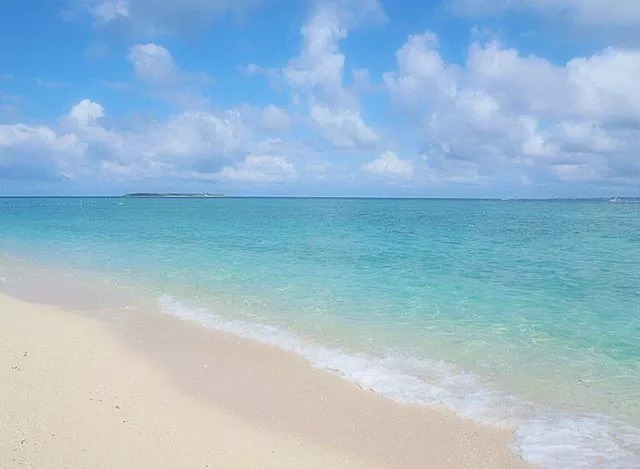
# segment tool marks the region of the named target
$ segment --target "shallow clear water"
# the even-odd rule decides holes
[[[192,317],[302,353],[316,365],[334,369],[353,380],[399,400],[445,405],[466,416],[517,427],[518,447],[525,457],[549,465],[573,466],[610,465],[615,467],[640,465],[640,203],[613,204],[602,201],[489,201],[366,199],[186,199],[62,198],[54,199],[0,199],[0,252],[21,255],[65,268],[87,268],[155,295],[166,312]],[[552,438],[565,438],[565,448],[553,448]]]

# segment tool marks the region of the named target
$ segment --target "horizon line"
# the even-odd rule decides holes
[[[181,197],[178,192],[176,196],[165,196],[160,193],[152,195],[136,197],[132,197],[128,194],[106,195],[0,195],[0,199],[39,198],[109,198],[148,199],[152,198],[197,199],[201,198],[222,199],[257,198],[266,199],[270,198],[277,199],[371,199],[424,200],[475,200],[498,201],[523,201],[568,200],[600,200],[617,199],[621,200],[632,199],[640,199],[640,195],[632,196],[608,196],[566,197],[467,197],[445,196],[386,196],[382,195],[378,196],[374,195],[332,195],[320,196],[298,195],[221,195],[206,197],[205,193],[196,195],[190,194]]]

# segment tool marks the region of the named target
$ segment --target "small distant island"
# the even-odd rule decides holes
[[[218,198],[225,196],[222,194],[197,193],[128,193],[122,197],[147,198]]]

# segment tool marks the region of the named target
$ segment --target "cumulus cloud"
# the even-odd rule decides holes
[[[579,151],[583,152],[594,151],[598,153],[614,152],[622,149],[624,142],[600,127],[598,123],[587,121],[562,121],[558,126],[557,130],[563,141],[567,151]]]
[[[371,129],[365,125],[358,111],[344,109],[332,110],[327,105],[316,104],[311,107],[311,117],[320,134],[335,147],[345,149],[366,148],[370,148],[374,147],[379,138],[377,134]]]
[[[300,29],[302,44],[300,53],[291,59],[282,72],[283,77],[292,88],[303,90],[312,94],[315,99],[322,100],[333,106],[345,106],[353,103],[354,95],[344,87],[344,74],[345,56],[340,49],[340,42],[346,38],[351,30],[363,22],[372,20],[377,21],[384,19],[384,12],[378,0],[327,0],[317,2],[312,12]],[[263,69],[253,64],[248,70],[254,73]],[[357,70],[359,74],[366,73],[366,70]]]
[[[636,156],[640,146],[637,136],[630,128],[640,127],[640,86],[634,78],[640,73],[639,50],[607,48],[590,56],[573,58],[563,65],[556,65],[541,57],[521,55],[517,50],[505,48],[498,42],[474,43],[470,46],[465,67],[449,63],[440,55],[437,37],[428,32],[410,37],[397,53],[397,71],[385,73],[384,80],[393,102],[417,126],[423,137],[422,152],[430,166],[443,177],[449,177],[453,168],[473,176],[498,178],[502,175],[517,173],[525,180],[538,180],[545,175],[566,181],[607,181],[640,178],[640,163]]]
[[[184,108],[201,108],[207,104],[207,99],[201,94],[201,86],[208,84],[211,80],[209,76],[203,73],[193,73],[182,70],[175,62],[169,50],[164,47],[154,43],[136,44],[130,47],[127,58],[133,66],[136,78],[143,84],[148,87],[149,92],[156,97],[173,103]]]
[[[346,0],[344,1],[323,1],[317,3],[310,16],[301,27],[302,47],[300,53],[291,59],[281,74],[297,101],[301,95],[306,98],[311,122],[323,137],[337,148],[364,149],[372,147],[378,138],[375,132],[364,123],[359,107],[357,92],[344,86],[345,56],[340,49],[340,42],[348,36],[349,30],[361,22],[369,19],[380,20],[384,18],[384,13],[378,0]],[[367,72],[358,70],[359,77]],[[255,73],[257,69],[254,65],[252,69]]]
[[[636,78],[640,73],[640,50],[632,50],[608,48],[589,57],[577,58],[571,60],[566,66],[567,79],[577,95],[572,97],[578,107],[576,112],[588,115],[593,118],[612,119],[637,119],[640,114],[640,84]]]
[[[80,125],[84,126],[96,124],[98,120],[104,116],[104,108],[99,104],[88,99],[84,99],[74,106],[73,106],[69,114],[69,117],[75,120]]]
[[[76,142],[72,135],[59,136],[49,128],[45,126],[32,126],[24,124],[14,124],[10,125],[0,125],[0,145],[1,147],[36,146],[48,147],[54,149],[71,149],[75,152],[79,148],[76,144]]]
[[[11,125],[0,125],[0,173],[4,178],[27,179],[33,178],[46,179],[60,179],[68,176],[86,151],[86,144],[82,142],[73,134],[59,134],[45,126],[34,126],[23,124],[13,124]]]
[[[136,77],[141,80],[156,84],[170,84],[175,82],[178,78],[178,70],[171,54],[167,49],[159,45],[152,43],[146,44],[136,44],[130,48],[128,56],[129,61],[133,64]]]
[[[123,137],[120,133],[107,129],[102,125],[102,121],[105,116],[105,111],[102,105],[89,99],[83,99],[71,108],[68,114],[61,119],[61,125],[57,132],[65,132],[81,142],[84,147],[83,155],[88,157],[83,160],[83,171],[91,171],[90,166],[97,159],[104,159],[113,157],[125,148],[125,142]],[[81,170],[80,166],[76,164],[76,169]]]
[[[98,24],[106,24],[121,19],[126,19],[130,17],[130,4],[129,0],[100,0],[91,7],[91,11]]]
[[[412,176],[414,172],[414,167],[412,162],[408,160],[402,160],[393,152],[388,150],[380,154],[378,158],[364,165],[363,169],[368,172],[380,176],[398,178],[408,178]]]
[[[345,99],[344,92],[342,85],[345,56],[339,51],[339,41],[347,36],[347,29],[340,17],[334,4],[327,3],[321,3],[300,30],[303,41],[303,47],[299,55],[291,60],[283,72],[284,77],[292,87],[307,89],[318,97],[333,103],[339,103]]]
[[[292,164],[284,157],[265,155],[248,155],[245,159],[232,166],[227,166],[223,167],[219,174],[221,179],[233,181],[239,181],[263,183],[267,183],[280,182],[295,179],[296,173]]]
[[[158,178],[199,179],[248,178],[251,171],[255,173],[254,179],[275,180],[278,171],[285,180],[295,175],[287,161],[278,157],[259,157],[243,159],[251,150],[265,148],[262,142],[254,140],[239,110],[230,110],[217,113],[204,111],[182,111],[165,120],[148,122],[133,129],[107,128],[103,126],[104,108],[98,103],[85,99],[76,104],[60,121],[60,126],[33,126],[22,124],[0,125],[0,165],[4,177],[19,174],[23,177],[80,178],[105,178],[132,179]]]
[[[259,123],[260,127],[267,130],[276,131],[285,131],[289,129],[291,125],[291,119],[289,115],[285,110],[274,105],[269,105],[260,111]]]
[[[174,160],[184,158],[193,163],[203,160],[208,161],[232,156],[242,151],[244,143],[248,141],[248,132],[244,124],[241,114],[237,111],[230,110],[222,113],[215,113],[204,111],[187,111],[179,113],[166,121],[152,125],[129,137],[135,140],[134,145],[139,145],[139,151],[144,157],[157,159]]]

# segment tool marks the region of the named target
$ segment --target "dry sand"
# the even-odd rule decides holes
[[[116,468],[267,468],[358,467],[439,468],[452,467],[495,468],[528,466],[507,449],[513,433],[478,424],[437,409],[398,404],[344,381],[328,372],[313,370],[305,360],[287,352],[156,313],[113,315],[119,319],[108,321],[51,306],[29,303],[0,293],[0,467],[65,468],[109,467]]]

